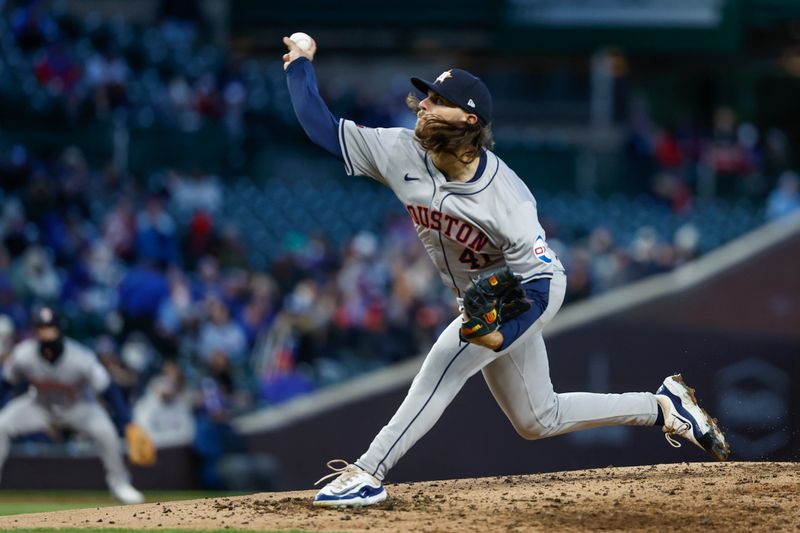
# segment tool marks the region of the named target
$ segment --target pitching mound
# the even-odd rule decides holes
[[[392,499],[374,508],[337,510],[316,508],[310,504],[314,491],[257,494],[249,496],[164,503],[0,517],[0,528],[80,527],[221,529],[226,528],[269,530],[296,529],[311,531],[474,531],[593,531],[598,530],[679,531],[799,531],[800,517],[797,504],[800,493],[800,463],[685,463],[674,465],[599,469],[561,473],[386,485]]]

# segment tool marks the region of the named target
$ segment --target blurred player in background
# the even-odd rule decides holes
[[[6,461],[12,438],[45,431],[51,428],[67,428],[87,436],[94,442],[106,472],[106,480],[112,496],[123,504],[136,504],[144,502],[144,495],[131,485],[130,476],[124,461],[121,441],[111,417],[98,402],[97,396],[101,395],[109,406],[119,427],[125,429],[126,436],[142,433],[131,423],[130,411],[120,391],[114,384],[94,353],[74,340],[63,335],[63,327],[54,309],[50,307],[40,307],[35,310],[32,317],[35,338],[25,340],[16,345],[4,365],[2,375],[4,392],[10,392],[11,387],[28,385],[25,393],[13,399],[0,410],[0,467]]]
[[[555,393],[549,377],[549,366],[542,331],[561,307],[566,289],[566,274],[557,256],[548,248],[545,233],[538,220],[536,202],[528,188],[491,150],[492,98],[483,81],[462,69],[447,69],[432,82],[413,77],[410,82],[426,96],[420,101],[409,94],[408,105],[418,115],[415,131],[402,128],[364,128],[348,120],[336,120],[320,97],[311,61],[317,49],[314,42],[305,51],[289,38],[282,39],[289,51],[283,57],[292,104],[301,124],[311,139],[343,162],[348,175],[366,175],[391,188],[409,212],[420,239],[463,312],[443,332],[430,351],[397,412],[354,465],[342,461],[341,469],[328,462],[335,472],[319,480],[336,477],[315,496],[314,504],[335,506],[375,504],[388,497],[381,481],[396,462],[432,427],[469,377],[481,370],[494,397],[520,435],[531,440],[599,426],[632,425],[661,427],[673,446],[681,445],[671,436],[681,436],[723,461],[730,450],[715,422],[697,404],[693,393],[678,375],[666,378],[657,393],[635,392],[621,394]],[[502,300],[475,298],[479,276],[487,276],[487,290],[508,284],[515,295],[514,312],[504,317]]]

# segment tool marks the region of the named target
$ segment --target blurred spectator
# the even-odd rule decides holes
[[[741,176],[748,171],[748,160],[737,136],[737,123],[734,111],[728,107],[722,106],[715,111],[713,119],[713,130],[711,143],[708,148],[708,155],[709,163],[715,174],[721,178]]]
[[[23,146],[19,144],[15,144],[9,151],[8,156],[0,162],[0,188],[6,191],[13,192],[23,188],[28,182],[33,171],[27,149]]]
[[[139,261],[146,261],[163,266],[176,264],[178,260],[178,241],[176,226],[171,216],[165,211],[162,199],[156,195],[151,195],[147,198],[144,211],[139,214],[136,221],[137,226],[136,243],[136,256]]]
[[[764,146],[764,170],[767,177],[772,178],[780,175],[784,172],[790,169],[791,158],[789,141],[786,134],[781,130],[777,128],[769,128],[767,131]]]
[[[192,404],[190,396],[186,392],[183,374],[178,365],[168,360],[163,366],[160,374],[154,377],[149,383],[145,394],[136,403],[133,409],[133,421],[145,429],[157,447],[166,447],[186,444],[193,441],[195,434],[195,422],[192,410]]]
[[[124,363],[119,355],[116,344],[112,338],[106,334],[97,338],[94,347],[97,355],[103,365],[108,371],[113,383],[119,387],[129,402],[138,394],[139,382],[140,375]]]
[[[23,302],[30,304],[37,302],[54,303],[60,295],[61,287],[61,282],[48,254],[44,249],[38,246],[32,246],[27,249],[20,261],[12,271],[12,281],[15,291]]]
[[[197,25],[200,21],[200,8],[198,4],[198,0],[160,0],[159,5],[159,15],[162,21],[162,29],[167,40],[171,42],[180,43],[190,42],[194,37]]]
[[[27,248],[31,238],[31,227],[26,219],[22,204],[17,198],[10,198],[4,202],[2,216],[0,223],[3,238],[2,240],[5,252],[7,252],[11,259],[15,259],[23,254]]]
[[[174,345],[176,351],[179,344],[179,337],[186,327],[196,314],[188,284],[183,273],[177,270],[172,270],[168,275],[169,295],[161,300],[157,314],[156,327],[161,338]]]
[[[590,256],[585,249],[579,248],[574,248],[567,265],[565,265],[567,276],[569,281],[565,295],[565,303],[568,303],[587,298],[593,292],[590,273]]]
[[[48,3],[44,0],[30,0],[15,9],[11,15],[11,27],[18,45],[24,50],[31,50],[42,46],[47,42],[53,39],[57,32],[57,25],[48,12]]]
[[[627,261],[627,255],[616,249],[613,234],[605,227],[600,226],[594,229],[589,237],[588,246],[591,253],[590,272],[591,285],[593,292],[601,292],[623,284],[625,280]]]
[[[240,325],[231,319],[229,308],[222,300],[211,297],[207,303],[207,309],[209,320],[200,328],[200,355],[205,361],[209,361],[214,353],[221,352],[225,354],[238,364],[246,363],[246,350],[247,344],[245,335]]]
[[[197,170],[189,176],[172,170],[167,178],[171,197],[179,216],[186,221],[192,214],[200,211],[214,215],[219,211],[222,201],[222,192],[217,178],[206,173]]]
[[[37,81],[54,95],[62,97],[71,116],[75,116],[78,109],[77,88],[83,74],[81,66],[73,55],[67,44],[59,40],[37,54],[34,65],[34,71]]]
[[[278,466],[275,460],[269,456],[248,451],[245,441],[230,423],[237,402],[233,397],[235,389],[233,378],[225,356],[213,356],[210,362],[209,374],[200,381],[201,404],[196,417],[196,434],[193,443],[193,449],[201,462],[200,474],[203,485],[208,489],[241,490],[274,490],[277,484]]]
[[[273,302],[274,284],[266,275],[258,274],[252,277],[249,284],[249,296],[248,300],[238,313],[236,318],[244,333],[249,347],[253,347],[259,335],[268,330],[274,318],[275,311]]]
[[[169,296],[169,286],[163,273],[156,268],[152,261],[142,260],[125,274],[119,285],[118,292],[118,309],[122,317],[123,323],[121,336],[123,340],[131,333],[135,331],[143,332],[152,340],[157,339],[157,334],[154,327],[160,306],[163,300]]]
[[[103,234],[106,241],[113,251],[119,258],[129,262],[133,260],[135,254],[136,232],[136,218],[131,204],[129,200],[122,198],[116,204],[106,215]]]
[[[786,171],[780,177],[775,187],[769,195],[767,202],[766,215],[767,220],[775,220],[794,212],[800,209],[800,179],[796,173],[792,171]]]
[[[112,111],[127,104],[127,84],[129,72],[129,68],[124,58],[110,51],[98,51],[89,58],[86,65],[86,77],[88,86],[93,95],[94,110],[98,117],[104,118]]]
[[[188,230],[184,238],[183,248],[185,257],[187,258],[186,263],[191,267],[195,266],[193,258],[197,258],[217,254],[218,242],[217,236],[214,230],[214,222],[212,216],[208,213],[199,209],[192,216],[188,224]]]
[[[692,194],[687,185],[683,182],[679,176],[673,173],[665,171],[655,175],[653,179],[654,182],[652,188],[655,197],[664,202],[675,213],[681,215],[687,215],[691,210],[693,203]]]

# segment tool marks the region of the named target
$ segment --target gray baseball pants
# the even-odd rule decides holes
[[[10,401],[0,412],[0,469],[4,464],[9,452],[11,439],[15,437],[43,431],[52,426],[61,426],[70,428],[87,436],[93,440],[106,472],[107,484],[111,487],[119,483],[129,483],[129,474],[124,463],[121,441],[108,413],[97,402],[81,401],[66,407],[48,409],[37,402],[33,396],[25,394]]]
[[[436,341],[411,384],[408,394],[388,424],[381,429],[365,454],[355,462],[358,466],[381,480],[409,449],[430,430],[468,379],[480,369],[495,399],[518,433],[524,438],[532,440],[600,426],[629,425],[654,425],[658,408],[654,393],[599,394],[578,392],[574,393],[555,393],[550,379],[548,359],[542,331],[562,305],[566,287],[566,275],[556,272],[551,282],[548,305],[545,311],[525,333],[503,352],[497,352],[477,345],[460,342],[458,333],[462,320],[460,316],[451,323]]]

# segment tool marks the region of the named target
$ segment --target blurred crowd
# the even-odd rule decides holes
[[[81,18],[70,12],[67,3],[44,0],[0,1],[0,65],[5,66],[0,94],[5,100],[18,101],[23,112],[56,115],[73,121],[103,119],[117,114],[144,128],[157,123],[173,126],[184,131],[197,131],[208,120],[222,122],[231,134],[240,134],[246,108],[259,109],[267,105],[266,81],[254,62],[243,65],[221,48],[197,39],[199,15],[198,2],[162,1],[158,25],[145,28],[131,24],[120,17],[104,20],[98,15]]]
[[[288,105],[284,75],[279,61],[265,63],[252,59],[241,60],[229,50],[201,37],[202,17],[198,0],[160,0],[159,24],[145,27],[133,24],[121,17],[105,19],[97,15],[80,17],[70,11],[66,1],[38,0],[0,0],[0,106],[11,112],[42,116],[52,120],[59,117],[71,123],[110,119],[123,120],[133,127],[144,128],[160,125],[186,132],[196,132],[208,124],[222,125],[232,138],[241,138],[248,122],[264,121],[294,124],[294,117]],[[400,124],[411,120],[403,100],[408,89],[406,77],[400,77],[395,91],[376,97],[347,85],[331,83],[324,87],[326,98],[337,112],[366,125]]]
[[[793,168],[791,145],[785,132],[775,126],[762,131],[753,123],[739,119],[734,109],[723,105],[716,108],[710,118],[710,128],[703,129],[687,118],[666,127],[654,120],[643,101],[632,107],[626,145],[629,181],[633,189],[647,191],[678,213],[691,211],[696,197],[749,198],[761,203],[766,197],[768,217],[773,218],[796,204],[796,192],[798,177]]]

